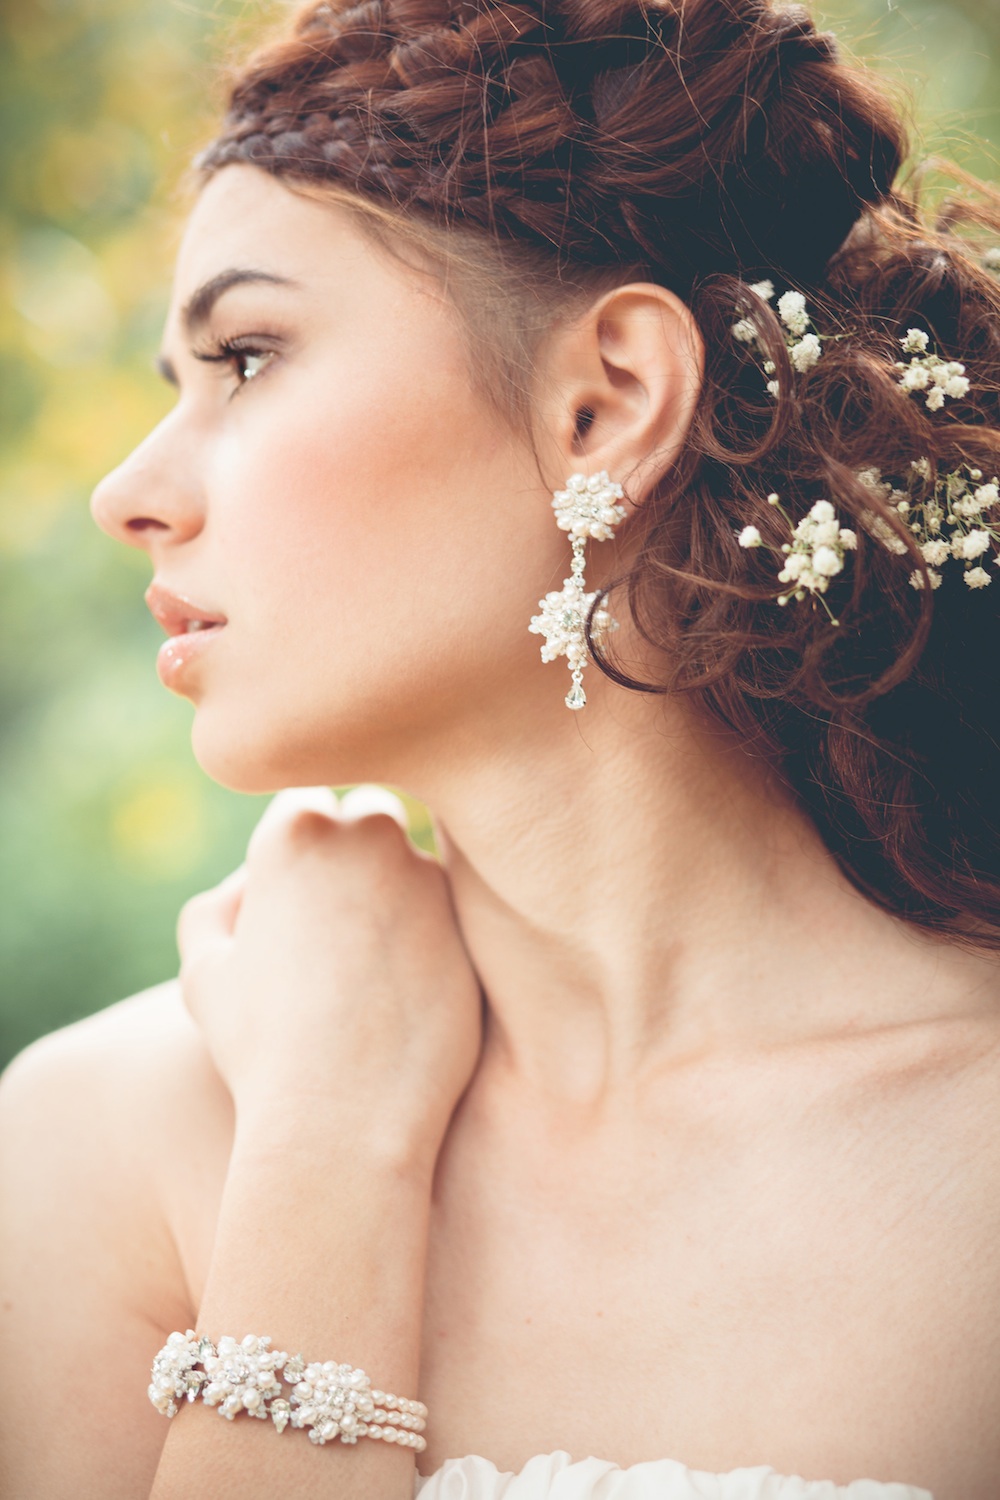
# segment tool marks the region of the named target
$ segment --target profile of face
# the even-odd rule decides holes
[[[217,171],[202,188],[182,238],[160,362],[179,390],[177,403],[149,435],[93,492],[92,514],[109,535],[149,553],[156,589],[182,599],[192,617],[224,618],[224,626],[163,646],[158,665],[164,684],[194,703],[193,749],[203,769],[219,783],[244,792],[369,780],[415,786],[408,773],[460,753],[489,762],[502,742],[568,732],[566,662],[543,663],[529,620],[569,573],[570,541],[554,522],[551,491],[578,469],[629,476],[628,505],[682,440],[699,387],[701,352],[688,310],[674,295],[650,284],[613,288],[546,341],[538,416],[520,429],[502,415],[474,375],[469,330],[436,273],[376,245],[344,203],[305,197],[257,167],[240,162]],[[627,558],[618,536],[587,560],[587,588],[601,587]],[[590,666],[587,696],[622,692]],[[616,650],[632,623],[617,608]]]
[[[464,726],[487,743],[537,692],[540,704],[561,704],[559,688],[526,627],[543,591],[560,585],[569,555],[566,535],[557,531],[532,449],[472,386],[464,328],[435,278],[376,248],[345,206],[306,199],[255,167],[238,163],[215,174],[201,191],[182,238],[162,354],[179,400],[154,430],[93,492],[92,515],[109,535],[148,552],[157,584],[226,622],[189,652],[164,646],[159,667],[166,686],[194,703],[193,750],[208,775],[235,790],[266,791],[285,785],[395,778],[407,761]],[[235,282],[208,304],[199,290],[234,271],[263,273]],[[213,362],[198,357],[232,341],[240,352]]]

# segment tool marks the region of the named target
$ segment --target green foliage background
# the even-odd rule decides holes
[[[0,22],[0,1065],[34,1037],[177,972],[174,927],[181,902],[237,865],[266,799],[225,792],[202,773],[189,749],[191,706],[162,689],[153,664],[162,633],[142,602],[150,571],[146,556],[117,546],[94,526],[87,507],[91,489],[162,417],[173,397],[150,369],[164,320],[183,205],[172,189],[193,151],[210,135],[218,105],[217,62],[240,48],[283,6],[234,0],[7,0]],[[995,143],[1000,143],[1000,9],[994,0],[820,0],[816,17],[912,96],[924,151],[939,151],[980,175],[996,177]],[[427,839],[426,814],[414,804],[419,838]]]

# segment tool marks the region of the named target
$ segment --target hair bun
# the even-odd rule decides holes
[[[771,11],[769,15],[769,28],[773,42],[781,51],[824,61],[838,62],[841,55],[836,37],[830,32],[817,32],[813,19],[804,6],[795,4]]]

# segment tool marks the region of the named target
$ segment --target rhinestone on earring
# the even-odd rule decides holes
[[[565,489],[555,492],[552,504],[559,528],[570,533],[573,552],[570,578],[566,579],[562,590],[548,593],[539,603],[540,614],[531,618],[529,632],[545,636],[545,643],[541,648],[542,661],[549,662],[565,654],[572,674],[572,685],[565,699],[566,706],[574,710],[582,709],[587,701],[582,684],[583,669],[587,661],[586,618],[598,594],[585,592],[585,548],[587,539],[608,540],[614,536],[613,528],[626,517],[625,508],[615,502],[624,497],[623,487],[610,481],[606,470],[589,477],[577,472],[567,480]],[[618,623],[603,606],[594,613],[592,629],[595,644],[601,645],[608,634],[618,628]]]

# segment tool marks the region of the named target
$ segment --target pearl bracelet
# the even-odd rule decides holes
[[[205,1405],[216,1406],[220,1415],[231,1421],[241,1410],[262,1420],[270,1417],[280,1434],[286,1425],[308,1429],[309,1440],[320,1445],[339,1437],[343,1443],[355,1443],[359,1437],[370,1437],[422,1452],[427,1446],[422,1434],[428,1410],[423,1403],[373,1389],[365,1371],[331,1361],[306,1364],[302,1356],[271,1350],[271,1337],[248,1335],[239,1341],[225,1334],[216,1345],[190,1328],[185,1334],[174,1331],[154,1358],[148,1397],[157,1410],[172,1419],[182,1402],[201,1397]],[[293,1387],[289,1400],[282,1395],[282,1380]]]

